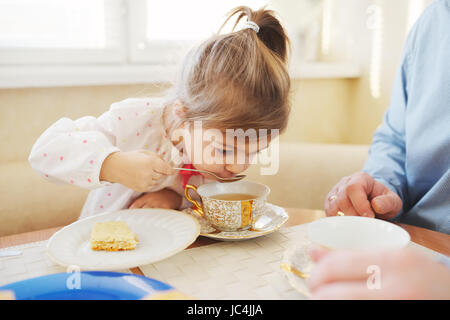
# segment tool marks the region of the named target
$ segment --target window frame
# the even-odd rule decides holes
[[[111,85],[174,82],[176,78],[178,65],[180,59],[195,42],[189,41],[175,43],[171,41],[148,41],[146,37],[146,0],[115,0],[121,7],[120,18],[120,44],[119,48],[93,49],[0,49],[0,88],[52,87],[67,86]],[[354,78],[360,76],[360,68],[355,65],[348,71],[349,66],[337,63],[301,63],[302,68],[294,61],[290,67],[292,78]]]
[[[115,47],[109,47],[97,49],[93,48],[0,48],[0,66],[21,66],[28,65],[32,66],[41,65],[66,65],[81,64],[85,65],[94,64],[103,64],[122,63],[127,60],[126,35],[126,0],[108,0],[108,6],[112,7],[115,12],[113,14],[117,16],[116,24],[113,26],[116,39]]]

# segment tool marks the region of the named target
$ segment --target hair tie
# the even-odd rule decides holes
[[[255,22],[251,21],[248,21],[244,23],[243,29],[251,29],[255,31],[257,33],[258,33],[260,28],[259,27]]]

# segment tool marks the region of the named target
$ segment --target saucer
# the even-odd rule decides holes
[[[277,230],[288,220],[289,216],[283,208],[269,203],[266,203],[261,216],[256,223],[264,224],[256,230],[251,229],[242,231],[221,231],[216,229],[205,219],[200,217],[192,208],[184,209],[184,212],[191,215],[197,219],[200,224],[200,235],[206,237],[223,241],[235,241],[251,239],[266,235],[274,232]]]
[[[308,277],[314,265],[314,263],[311,259],[309,255],[308,250],[311,244],[309,240],[305,240],[295,244],[294,246],[290,247],[286,250],[281,263],[281,268],[285,274],[290,285],[299,292],[307,298],[309,298],[311,294],[307,285],[305,276]]]

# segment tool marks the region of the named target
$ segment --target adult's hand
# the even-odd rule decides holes
[[[368,174],[363,172],[359,172],[342,179],[334,186],[327,196],[325,202],[325,211],[327,216],[334,216],[341,212],[347,215],[373,217],[377,214],[379,218],[388,219],[395,217],[402,207],[402,201],[398,195]]]
[[[316,264],[310,275],[308,283],[313,299],[450,299],[450,268],[412,249],[386,249],[374,251],[328,250],[315,248],[309,253]]]

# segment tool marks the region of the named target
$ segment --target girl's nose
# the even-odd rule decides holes
[[[249,166],[249,164],[228,164],[230,165],[226,165],[225,169],[230,172],[234,174],[238,174],[246,170]]]

